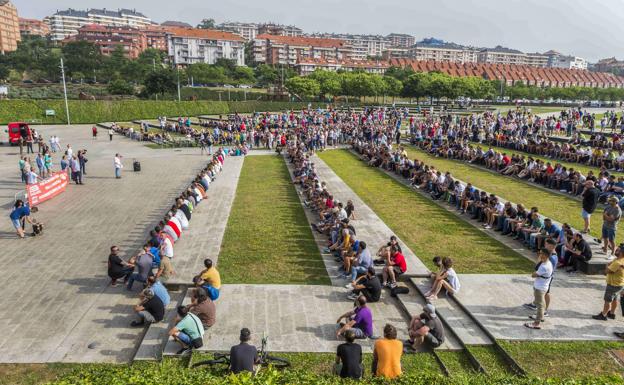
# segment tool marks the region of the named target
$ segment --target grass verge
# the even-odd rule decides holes
[[[412,250],[429,268],[434,269],[431,259],[437,255],[453,257],[456,269],[462,273],[525,273],[531,270],[532,263],[501,243],[485,235],[479,230],[445,209],[438,206],[429,199],[413,191],[406,186],[387,175],[383,171],[369,167],[346,149],[322,152],[320,156],[343,180]]]
[[[493,346],[469,346],[469,350],[473,355],[479,362],[489,375],[493,375],[498,376],[508,374],[510,373],[505,362],[499,353],[498,354]]]
[[[576,341],[568,342],[518,341],[498,341],[501,345],[526,371],[532,375],[544,378],[548,377],[569,378],[589,377],[611,375],[624,376],[624,369],[610,354],[610,350],[624,350],[624,343],[615,341]]]
[[[278,156],[247,156],[244,161],[235,198],[224,236],[218,262],[221,275],[229,283],[276,284],[331,284],[302,207],[283,158]]]
[[[410,158],[416,158],[423,161],[427,164],[435,167],[443,172],[449,171],[455,177],[467,182],[473,183],[478,189],[482,189],[515,203],[521,203],[528,208],[535,206],[539,208],[540,213],[562,223],[566,222],[579,231],[583,229],[583,221],[580,214],[582,203],[570,197],[536,187],[517,179],[500,175],[480,168],[461,161],[435,157],[421,150],[411,146],[407,146],[406,150]],[[601,224],[600,213],[594,216],[593,231],[595,236],[600,229]],[[624,234],[617,233],[616,236],[618,241],[624,240]]]

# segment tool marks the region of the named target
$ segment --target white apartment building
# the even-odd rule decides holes
[[[391,33],[385,37],[390,43],[391,47],[409,48],[415,44],[415,37],[408,34]]]
[[[452,43],[432,44],[420,42],[412,46],[408,50],[408,56],[417,60],[429,60],[445,62],[468,63],[473,63],[477,61],[477,51],[471,48]]]
[[[391,46],[391,41],[385,37],[380,35],[363,35],[341,34],[313,34],[312,37],[320,38],[344,40],[352,48],[351,59],[358,60],[365,60],[371,57],[381,57],[386,49]]]
[[[574,56],[565,55],[553,50],[551,50],[544,53],[548,58],[548,66],[553,68],[576,69],[581,69],[586,70],[588,67],[588,63],[586,59]]]
[[[233,60],[240,66],[245,65],[244,44],[244,40],[241,36],[228,32],[204,29],[168,28],[168,54],[175,66],[186,66],[190,64],[202,63],[213,64],[219,59],[223,58]]]
[[[524,53],[518,50],[497,46],[498,47],[484,49],[478,52],[477,57],[479,63],[498,64],[528,65],[535,67],[548,67],[548,56],[543,54],[535,53]]]
[[[254,39],[258,34],[258,24],[256,23],[227,22],[226,22],[217,25],[217,29],[219,30],[231,32],[238,35],[243,37],[246,41],[250,41]]]
[[[136,10],[120,9],[116,11],[104,9],[99,9],[79,10],[69,9],[62,11],[58,11],[54,14],[45,18],[44,21],[49,25],[51,38],[54,40],[63,40],[68,37],[76,35],[80,27],[89,24],[97,24],[101,25],[139,28],[152,25],[154,23],[149,18]]]

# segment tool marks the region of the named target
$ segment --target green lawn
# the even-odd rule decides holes
[[[245,158],[237,189],[236,195],[225,232],[218,263],[221,275],[226,283],[281,284],[329,284],[330,281],[302,207],[283,158],[279,156],[249,156]]]
[[[434,269],[431,259],[435,256],[449,256],[454,259],[456,269],[461,273],[525,273],[531,270],[532,263],[503,244],[491,238],[468,223],[387,175],[381,170],[369,167],[347,150],[325,151],[319,155],[343,180],[411,249],[429,268]]]
[[[567,108],[561,107],[537,106],[527,106],[523,105],[519,107],[521,111],[525,107],[531,110],[532,114],[551,113],[558,113]],[[496,110],[502,113],[506,113],[511,110],[516,110],[516,105],[503,105],[501,106],[494,106]]]
[[[550,162],[553,166],[558,163],[559,163],[568,168],[572,168],[576,170],[580,171],[585,175],[587,175],[589,171],[593,171],[597,176],[600,170],[596,167],[589,166],[579,163],[566,162],[556,159],[551,159],[526,152],[513,150],[508,148],[501,147],[495,146],[490,146],[486,144],[474,143],[474,142],[470,144],[473,145],[478,146],[486,150],[490,148],[511,155],[531,156],[535,159],[539,159],[545,162]],[[620,173],[614,172],[610,172],[617,175],[622,174]]]
[[[624,376],[624,368],[616,362],[608,352],[612,350],[624,350],[624,342],[590,341],[558,342],[519,341],[510,342],[505,341],[499,341],[504,349],[530,374],[539,377],[577,378],[585,376],[613,375]]]
[[[580,214],[581,208],[581,202],[570,197],[536,187],[515,178],[503,176],[494,172],[487,171],[475,166],[459,160],[451,160],[433,156],[413,146],[407,146],[406,150],[410,158],[416,158],[425,162],[425,164],[431,165],[443,172],[449,171],[455,177],[467,182],[471,182],[476,188],[481,189],[515,203],[521,203],[528,208],[535,206],[539,208],[540,213],[562,223],[568,223],[577,230],[582,230],[584,225]],[[595,236],[600,229],[602,222],[600,214],[594,216],[594,221],[592,225],[592,231]],[[624,240],[624,234],[617,233],[617,240]]]

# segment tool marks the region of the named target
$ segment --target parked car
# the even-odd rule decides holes
[[[9,141],[9,145],[16,145],[19,143],[20,137],[26,138],[31,135],[31,131],[29,125],[23,122],[12,122],[8,124],[8,129],[4,131],[8,133]]]
[[[235,88],[233,85],[229,84],[224,84],[223,87],[226,88]]]
[[[238,86],[240,87],[239,88],[245,89],[249,89],[253,87],[250,85],[242,84]]]

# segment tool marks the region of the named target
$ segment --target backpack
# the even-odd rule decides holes
[[[404,286],[398,286],[392,289],[390,294],[391,296],[396,298],[398,295],[399,294],[408,294],[409,292],[409,288]]]

